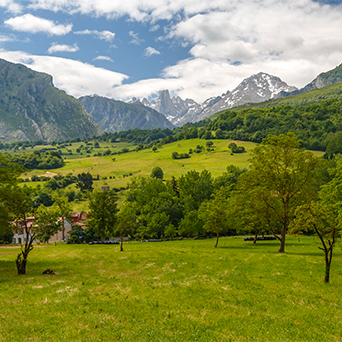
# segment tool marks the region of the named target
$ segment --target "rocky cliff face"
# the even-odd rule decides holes
[[[101,134],[102,130],[95,123],[92,118],[81,105],[78,100],[68,95],[63,91],[57,89],[53,85],[51,76],[43,73],[36,72],[22,65],[10,63],[0,59],[0,141],[7,142],[22,140],[28,140],[32,141],[39,140],[49,141],[58,140],[63,140],[77,137],[81,138],[85,138]]]
[[[105,132],[118,132],[138,128],[142,129],[167,128],[173,128],[173,125],[168,121],[164,115],[151,108],[145,106],[139,102],[131,103],[131,104],[95,95],[91,96],[85,96],[80,98],[79,100],[88,112],[101,127]]]
[[[158,100],[150,102],[145,99],[142,101],[145,105],[155,109],[167,116],[172,123],[177,126],[181,126],[189,122],[196,122],[204,119],[220,111],[250,102],[255,103],[264,101],[275,98],[283,91],[290,92],[296,90],[297,88],[289,86],[284,82],[280,78],[263,73],[259,73],[246,79],[237,86],[232,92],[228,92],[220,96],[210,98],[200,105],[193,100],[188,99],[184,101],[178,97],[174,97],[170,98],[170,93],[166,90],[160,92]]]

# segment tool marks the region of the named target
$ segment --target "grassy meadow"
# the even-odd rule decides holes
[[[287,237],[286,254],[277,253],[279,246],[277,241],[258,242],[255,246],[250,242],[244,242],[242,237],[220,238],[218,249],[214,249],[214,240],[198,240],[168,241],[157,243],[128,242],[124,244],[124,252],[119,252],[119,245],[39,245],[30,253],[26,276],[17,276],[14,260],[20,248],[0,247],[0,284],[1,288],[0,341],[221,341],[342,341],[342,268],[341,245],[337,246],[332,265],[330,284],[323,284],[324,261],[322,252],[318,250],[319,242],[311,237]],[[54,269],[56,275],[41,275],[46,268]]]
[[[189,159],[171,159],[172,152],[184,153],[188,153],[190,148],[195,149],[197,145],[205,146],[206,141],[202,139],[191,139],[189,140],[183,140],[164,145],[155,152],[150,149],[144,149],[137,152],[133,151],[116,155],[104,156],[91,156],[87,157],[83,155],[62,156],[65,158],[65,166],[58,169],[46,171],[42,170],[35,170],[24,174],[23,178],[31,177],[33,174],[40,175],[49,175],[60,174],[65,175],[69,173],[78,174],[84,172],[89,172],[94,176],[99,175],[101,179],[94,182],[94,187],[98,188],[105,184],[118,188],[126,186],[132,176],[145,175],[150,175],[153,167],[160,166],[164,172],[164,178],[169,179],[173,176],[178,177],[187,172],[193,170],[201,171],[205,169],[209,170],[215,178],[226,170],[227,166],[231,164],[241,167],[247,167],[250,156],[250,151],[255,147],[255,143],[249,142],[236,142],[237,144],[245,147],[247,153],[243,153],[231,155],[228,145],[232,140],[213,140],[214,144],[212,152],[193,153]],[[133,150],[134,146],[123,143],[116,143],[115,145],[118,150],[126,147]],[[108,143],[100,143],[100,148],[92,152],[103,151],[108,147]],[[72,151],[78,148],[79,143],[72,147]],[[36,186],[38,183],[31,183],[31,186]]]

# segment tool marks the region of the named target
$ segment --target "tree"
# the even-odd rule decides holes
[[[151,175],[151,177],[160,178],[158,179],[163,179],[164,174],[162,170],[159,166],[155,166],[152,170]]]
[[[32,230],[35,234],[35,238],[41,241],[46,242],[55,234],[60,230],[64,228],[64,219],[60,217],[58,207],[50,207],[48,208],[43,205],[40,205],[35,214],[36,218]]]
[[[163,211],[164,212],[157,212],[152,215],[148,221],[147,228],[147,234],[153,238],[160,238],[164,235],[165,227],[170,224],[170,219],[168,215]]]
[[[227,206],[228,202],[226,196],[225,198],[225,193],[224,188],[221,188],[213,197],[210,201],[204,202],[201,205],[199,209],[199,218],[203,220],[204,224],[204,229],[208,232],[212,232],[216,233],[216,241],[215,248],[217,247],[220,233],[228,228],[229,216],[228,218]]]
[[[171,223],[176,226],[178,225],[183,215],[179,199],[173,188],[169,185],[164,184],[162,180],[158,178],[146,177],[139,177],[137,178],[133,178],[129,186],[129,190],[126,198],[133,206],[139,221],[139,226],[138,233],[142,236],[149,236],[151,237],[156,235],[163,236],[164,226]],[[167,216],[167,221],[164,225],[159,225],[157,217],[160,216],[153,217],[157,214],[160,214],[163,213]],[[163,216],[163,223],[165,217]]]
[[[342,225],[341,221],[342,209],[342,160],[340,156],[336,158],[336,167],[330,170],[331,175],[333,178],[326,184],[322,186],[319,192],[319,201],[308,204],[298,208],[296,212],[296,218],[291,225],[292,227],[291,231],[294,233],[301,233],[313,228],[320,240],[322,245],[323,246],[318,248],[324,251],[325,259],[325,276],[324,281],[329,283],[330,274],[330,270],[334,247],[341,236],[341,231]]]
[[[88,172],[86,173],[84,173],[78,174],[77,178],[76,187],[78,188],[84,193],[88,191],[90,192],[93,191],[93,182],[92,175]]]
[[[94,229],[96,233],[101,236],[101,241],[103,241],[105,235],[108,236],[114,233],[115,223],[116,223],[117,205],[117,200],[118,198],[114,190],[108,190],[102,191],[98,190],[88,194],[89,200],[89,217],[88,226]]]
[[[173,238],[177,233],[177,231],[174,225],[173,224],[169,224],[169,225],[165,227],[164,234],[165,236],[170,238],[170,242],[172,240],[172,236]]]
[[[213,187],[211,173],[205,169],[200,173],[194,170],[188,172],[180,177],[178,183],[179,193],[184,207],[186,211],[198,210],[199,207],[202,202],[210,199],[213,192]]]
[[[321,201],[315,202],[298,207],[295,213],[296,217],[291,223],[291,233],[297,233],[308,232],[312,227],[321,241],[322,247],[317,247],[324,252],[325,260],[325,273],[324,282],[328,284],[330,277],[330,270],[334,248],[338,240],[341,236],[341,227],[340,216],[338,212],[334,210],[333,206],[324,204]]]
[[[120,237],[120,251],[123,251],[123,237],[129,235],[133,234],[137,227],[137,218],[135,212],[135,211],[129,203],[123,203],[117,215],[117,220],[115,228],[115,234],[118,234]]]
[[[266,221],[273,218],[268,225],[271,232],[280,242],[280,247],[279,252],[285,252],[285,241],[288,228],[290,222],[293,217],[294,209],[299,206],[310,202],[317,194],[317,185],[319,182],[317,175],[319,171],[320,163],[319,159],[310,152],[303,149],[299,148],[299,142],[293,133],[277,136],[271,135],[253,150],[249,171],[241,175],[240,180],[240,190],[245,191],[246,197],[251,191],[263,209],[260,215],[264,215]]]
[[[205,234],[205,231],[203,227],[204,223],[198,216],[198,210],[194,210],[192,211],[188,211],[182,219],[178,227],[178,232],[180,236],[189,237],[196,237]]]
[[[64,219],[67,218],[69,219],[71,215],[72,208],[69,202],[68,201],[68,197],[66,196],[61,196],[60,192],[55,192],[52,196],[55,202],[54,201],[53,207],[57,209],[56,210],[61,218],[61,220],[62,224],[60,229],[62,230],[62,238],[63,242],[65,240],[65,236]]]

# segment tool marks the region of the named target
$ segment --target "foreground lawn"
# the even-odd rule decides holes
[[[119,252],[119,245],[52,245],[35,248],[30,254],[26,276],[17,276],[14,262],[18,249],[0,248],[0,341],[238,341],[342,341],[342,284],[341,247],[337,246],[331,269],[331,284],[323,284],[324,270],[323,254],[318,249],[318,241],[310,237],[288,237],[285,254],[276,253],[279,247],[277,242],[267,241],[254,245],[239,238],[220,238],[218,249],[214,249],[214,240],[181,241],[154,243],[133,242],[124,244],[124,252]],[[56,275],[41,275],[46,268],[54,269]]]

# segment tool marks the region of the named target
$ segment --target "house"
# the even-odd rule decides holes
[[[75,223],[66,218],[64,218],[64,229],[60,231],[59,231],[50,238],[48,242],[66,241],[72,228]],[[23,225],[22,224],[18,222],[14,222],[14,231],[13,229],[14,234],[12,242],[14,244],[19,244],[26,243],[26,234],[24,230],[25,229]],[[32,226],[34,225],[35,217],[29,217],[25,220],[27,221],[27,226],[30,232]],[[81,225],[83,229],[87,226],[86,225],[80,222],[81,223],[76,222],[77,225]],[[38,242],[36,239],[33,241],[34,243]],[[59,219],[62,220],[62,218]]]
[[[49,242],[52,242],[65,241],[68,239],[70,232],[74,226],[78,226],[84,229],[88,226],[83,222],[85,221],[87,217],[86,213],[80,212],[76,212],[78,213],[73,213],[70,218],[70,220],[66,218],[64,218],[64,230],[60,231],[54,235],[49,239]]]
[[[68,239],[70,231],[71,231],[74,224],[68,219],[66,218],[64,218],[64,229],[63,229],[59,231],[50,238],[48,242],[52,242],[65,241]],[[62,219],[61,217],[60,219]]]

